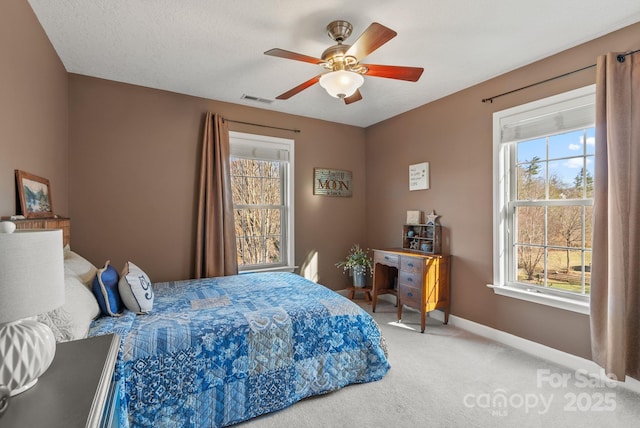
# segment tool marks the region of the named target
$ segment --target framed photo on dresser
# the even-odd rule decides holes
[[[20,170],[16,170],[16,184],[21,214],[28,218],[48,218],[54,216],[52,202],[49,180]]]

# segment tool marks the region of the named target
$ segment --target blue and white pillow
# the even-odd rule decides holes
[[[119,277],[116,269],[109,265],[110,261],[107,261],[103,268],[97,270],[92,286],[92,291],[95,296],[102,313],[109,316],[119,316],[123,309],[122,301],[118,289],[118,283]]]
[[[138,314],[142,314],[150,312],[153,308],[154,294],[151,281],[145,272],[133,263],[128,260],[123,269],[119,282],[119,289],[120,295],[125,306],[131,311]]]

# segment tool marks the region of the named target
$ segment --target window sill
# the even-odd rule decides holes
[[[279,267],[260,268],[244,270],[239,271],[239,274],[251,273],[262,272],[295,272],[295,270],[299,267],[297,266],[277,266]]]
[[[491,284],[487,284],[487,287],[492,288],[495,294],[514,298],[526,301],[540,304],[587,315],[590,315],[590,306],[588,302],[583,302],[558,296],[536,292],[529,291],[513,287],[503,286],[499,286]]]

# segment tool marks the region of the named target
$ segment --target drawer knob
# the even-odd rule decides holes
[[[412,292],[408,292],[407,295],[409,297],[413,297],[413,293]]]
[[[413,282],[413,278],[409,277],[407,279],[408,282]]]
[[[387,256],[383,257],[386,259],[384,260],[389,260],[389,257]]]
[[[412,268],[413,267],[414,267],[413,263],[408,263],[408,266]]]

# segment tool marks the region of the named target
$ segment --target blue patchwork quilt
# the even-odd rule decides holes
[[[380,380],[389,369],[384,341],[374,320],[357,305],[327,288],[290,273],[255,273],[235,276],[153,284],[155,297],[153,311],[145,316],[126,311],[121,317],[104,317],[94,321],[89,335],[116,333],[122,337],[114,379],[119,384],[121,409],[120,427],[222,427],[284,408],[304,398],[333,391],[350,384]]]

